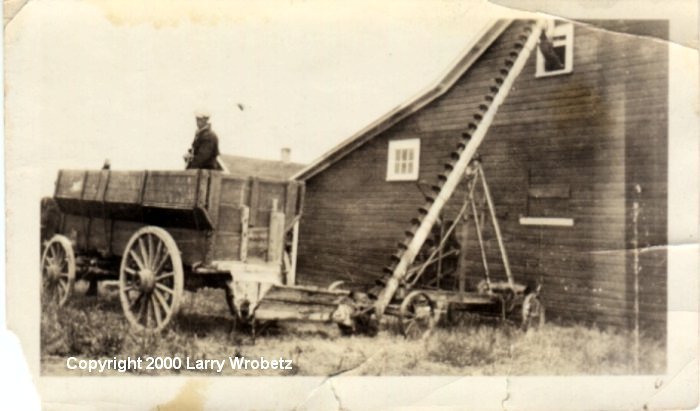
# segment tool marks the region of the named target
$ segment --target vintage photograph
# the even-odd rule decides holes
[[[510,12],[475,1],[363,3],[361,8],[330,2],[273,3],[203,2],[166,9],[162,2],[29,1],[5,26],[6,156],[27,156],[11,164],[36,183],[21,194],[34,225],[18,234],[35,262],[23,261],[23,287],[30,287],[36,317],[27,316],[37,347],[38,374],[42,377],[182,377],[244,377],[286,377],[275,384],[301,377],[497,377],[666,376],[673,347],[669,249],[676,241],[669,183],[673,179],[671,145],[670,125],[672,21],[669,17],[579,18],[542,13]],[[355,27],[364,17],[392,11],[396,19],[368,18],[364,27]],[[687,178],[697,192],[697,167]],[[8,273],[8,303],[14,298]],[[328,409],[306,404],[304,409]]]

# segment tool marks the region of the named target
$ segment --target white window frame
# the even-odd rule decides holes
[[[418,180],[420,164],[420,139],[414,138],[415,139],[392,140],[388,142],[388,151],[386,181],[413,181]],[[397,167],[397,161],[405,161],[397,158],[398,150],[409,150],[412,154],[411,158],[407,160],[407,165],[404,171],[396,170],[401,167],[400,163]],[[408,162],[410,160],[410,166]]]
[[[538,217],[520,216],[519,221],[520,225],[535,226],[549,226],[570,227],[574,227],[574,218],[544,217]]]
[[[573,71],[573,60],[574,28],[573,23],[561,23],[557,25],[553,20],[548,25],[546,32],[547,36],[552,39],[554,47],[565,46],[565,66],[563,69],[551,71],[545,71],[545,60],[539,48],[537,48],[536,69],[536,77],[546,77],[570,73]],[[563,39],[554,39],[563,36]]]

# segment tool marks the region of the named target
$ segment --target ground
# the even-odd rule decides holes
[[[333,324],[272,323],[261,330],[254,341],[249,332],[234,327],[222,290],[204,289],[194,293],[186,292],[180,313],[171,326],[159,335],[137,335],[130,331],[115,292],[101,286],[99,297],[84,296],[85,285],[81,284],[64,308],[43,306],[41,324],[41,362],[43,375],[76,375],[88,372],[66,369],[66,359],[71,356],[81,359],[104,359],[155,356],[179,357],[183,360],[226,359],[237,356],[252,359],[266,358],[270,360],[282,357],[292,360],[293,370],[233,370],[227,366],[222,373],[228,375],[529,375],[635,374],[631,333],[618,330],[605,330],[577,325],[563,326],[548,324],[538,330],[522,331],[515,326],[465,317],[456,326],[436,329],[432,335],[420,340],[405,340],[392,324],[383,324],[377,336],[342,336]],[[639,373],[663,373],[665,365],[664,341],[644,336],[641,343]],[[180,370],[130,371],[126,375],[167,375],[178,374],[217,375],[216,371],[187,371],[183,366]],[[97,375],[123,375],[114,371]]]

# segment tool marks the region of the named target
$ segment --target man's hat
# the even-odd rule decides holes
[[[198,110],[196,111],[195,112],[195,117],[199,119],[208,119],[210,118],[210,114],[208,111],[204,110]]]

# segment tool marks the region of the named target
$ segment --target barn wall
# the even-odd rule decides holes
[[[579,24],[575,28],[574,73],[536,79],[534,52],[499,112],[480,149],[516,280],[525,282],[533,280],[541,281],[549,316],[561,319],[624,325],[629,319],[631,287],[630,278],[630,186],[636,181],[647,181],[643,207],[647,244],[665,244],[665,170],[667,65],[664,46],[648,47],[648,41],[629,36],[621,36]],[[301,228],[298,278],[300,282],[324,285],[338,279],[369,284],[378,278],[423,200],[421,192],[434,183],[487,90],[523,25],[517,21],[488,49],[478,62],[444,95],[307,181],[307,194]],[[421,138],[421,166],[419,182],[385,182],[387,147],[390,139]],[[643,306],[644,316],[658,324],[664,322],[665,294],[665,264],[662,256],[644,253]],[[483,271],[473,230],[466,243],[465,262],[472,285],[480,278]],[[574,218],[574,227],[523,226],[519,217],[543,215]],[[493,276],[503,278],[492,230],[486,230],[485,235]],[[531,197],[534,188],[568,187],[567,198],[541,200]],[[459,201],[451,201],[444,214],[454,214]],[[630,29],[615,22],[606,22],[606,28]],[[453,200],[463,198],[459,192]]]
[[[301,282],[324,285],[338,279],[368,284],[374,282],[382,273],[382,268],[387,265],[398,241],[402,240],[410,220],[424,201],[420,189],[427,190],[442,170],[443,164],[456,145],[472,114],[481,102],[493,76],[492,63],[503,61],[510,51],[522,24],[517,23],[513,30],[507,30],[484,54],[481,58],[456,84],[452,89],[425,108],[368,142],[308,181],[303,216],[301,221],[297,279]],[[421,159],[419,180],[406,182],[386,182],[387,149],[389,139],[421,138]]]

